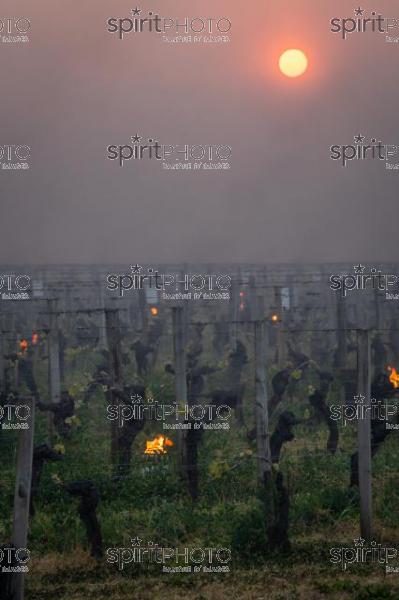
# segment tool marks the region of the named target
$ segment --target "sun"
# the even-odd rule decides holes
[[[298,49],[286,49],[281,55],[279,59],[279,67],[281,72],[288,77],[294,78],[303,75],[306,71],[308,67],[308,61],[307,57],[304,52]]]

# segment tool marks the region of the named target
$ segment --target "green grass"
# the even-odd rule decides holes
[[[264,513],[257,487],[256,447],[232,418],[230,431],[205,432],[199,453],[200,475],[200,498],[194,505],[177,473],[174,448],[159,461],[143,455],[145,440],[163,431],[158,422],[148,423],[133,444],[131,473],[125,480],[115,481],[110,463],[110,424],[106,417],[106,399],[100,389],[88,404],[78,403],[77,415],[80,423],[75,425],[70,440],[58,440],[66,448],[63,462],[45,465],[38,497],[35,503],[37,513],[31,523],[29,544],[33,557],[33,576],[28,578],[29,599],[36,600],[91,598],[119,598],[120,590],[133,593],[136,585],[127,573],[119,583],[120,574],[106,564],[88,560],[78,569],[74,556],[88,556],[85,531],[76,510],[78,501],[66,494],[57,481],[66,482],[78,479],[92,479],[102,496],[98,511],[105,547],[125,546],[136,535],[164,546],[201,546],[230,547],[233,553],[232,574],[222,579],[231,599],[241,589],[240,600],[262,598],[264,584],[270,585],[270,598],[332,597],[355,598],[359,600],[399,598],[394,575],[385,579],[383,567],[371,567],[361,572],[363,579],[353,580],[357,573],[345,574],[333,569],[329,559],[329,548],[334,545],[349,545],[358,534],[359,513],[358,498],[348,488],[350,455],[357,443],[354,426],[341,427],[339,449],[334,457],[326,453],[327,431],[325,425],[313,426],[304,424],[295,428],[296,439],[284,446],[280,464],[290,495],[290,536],[293,548],[290,556],[268,556]],[[391,543],[399,539],[395,531],[399,522],[399,489],[397,485],[398,439],[393,435],[384,444],[373,462],[374,511],[376,535]],[[11,443],[3,451],[0,481],[0,534],[4,541],[10,538],[16,434],[7,434]],[[88,350],[69,355],[67,386],[81,399],[87,376],[95,364],[92,351]],[[286,401],[281,409],[293,410],[298,417],[306,418],[310,412],[306,397],[307,387],[302,381],[295,389],[294,400]],[[173,400],[171,377],[159,371],[152,376],[150,383],[152,393],[167,403]],[[152,589],[168,590],[171,598],[190,578],[178,576],[167,578],[150,573]],[[217,579],[211,576],[194,586],[197,600],[223,598]],[[245,401],[245,416],[248,431],[253,427],[253,390],[249,385]],[[46,424],[43,414],[37,413],[35,444],[46,440]],[[39,385],[44,395],[47,374],[45,363],[39,366]],[[300,580],[296,589],[293,578],[300,577],[305,566],[314,570]],[[244,586],[248,574],[248,587]]]

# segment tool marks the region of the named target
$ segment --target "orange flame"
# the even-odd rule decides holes
[[[279,321],[279,318],[277,314],[273,314],[271,317],[271,321],[275,323]]]
[[[388,366],[387,369],[390,374],[389,379],[394,388],[399,388],[399,375],[397,371],[394,367]]]
[[[158,314],[158,308],[154,306],[155,307],[151,307],[150,311],[152,316],[157,316]]]
[[[28,346],[28,341],[26,339],[22,339],[19,344],[21,352],[25,352],[27,350]]]
[[[35,333],[32,333],[32,339],[31,337],[32,345],[36,345],[39,341],[39,334]]]
[[[173,446],[174,444],[172,440],[161,434],[156,436],[153,440],[146,440],[146,448],[143,454],[157,455],[162,454],[166,454],[167,452],[166,446]]]

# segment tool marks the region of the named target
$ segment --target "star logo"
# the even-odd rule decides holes
[[[360,7],[358,7],[358,8],[354,10],[356,16],[363,16],[363,14],[365,9],[363,9]]]
[[[362,274],[365,268],[366,267],[360,264],[359,264],[355,266],[354,267],[355,273],[358,274]]]
[[[356,547],[363,547],[363,546],[365,542],[366,541],[362,538],[357,538],[359,539],[355,539],[354,542]]]
[[[137,264],[135,265],[131,265],[131,267],[130,267],[133,273],[140,273],[141,269],[143,268]]]
[[[141,545],[142,539],[138,538],[140,537],[134,537],[136,538],[132,538],[131,541],[132,546],[139,547]]]
[[[142,137],[137,134],[134,135],[136,136],[131,136],[131,139],[134,144],[136,143],[140,143],[142,138]]]
[[[355,403],[358,404],[363,404],[364,399],[365,401],[365,396],[361,395],[363,394],[359,394],[355,396],[354,397]]]
[[[136,404],[141,403],[142,399],[142,397],[140,395],[136,394],[130,397],[134,404]]]
[[[365,138],[366,137],[360,134],[359,134],[355,136],[354,135],[354,139],[357,144],[359,144],[363,143],[363,142]]]
[[[131,10],[133,16],[138,16],[142,10],[137,7],[136,8]]]

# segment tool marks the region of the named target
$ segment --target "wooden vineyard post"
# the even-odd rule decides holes
[[[107,340],[110,358],[109,368],[110,372],[110,387],[122,387],[123,383],[121,360],[121,351],[120,328],[119,313],[118,309],[105,309],[105,316]],[[111,420],[111,461],[115,468],[118,462],[118,424],[117,420]],[[108,395],[109,401],[112,406],[117,406],[119,402],[117,395],[110,389]]]
[[[0,314],[0,394],[5,393],[6,389],[6,381],[5,360],[4,356],[5,352],[5,339],[3,331],[3,324],[2,317]]]
[[[337,365],[339,369],[343,369],[347,367],[347,356],[346,333],[346,311],[345,300],[341,295],[337,295],[337,361]]]
[[[188,325],[190,313],[190,303],[186,298],[182,302],[182,317],[183,337],[183,341],[184,347],[187,345],[188,339],[187,340],[188,332]],[[180,272],[180,283],[184,283],[183,289],[183,293],[187,293],[189,289],[189,281],[190,277],[188,264],[186,262]]]
[[[377,334],[381,327],[382,321],[383,321],[381,313],[380,297],[380,293],[378,289],[374,289],[374,296],[373,301],[374,299],[375,315],[375,327],[377,331]]]
[[[372,496],[371,477],[372,473],[371,462],[371,426],[370,411],[365,408],[363,418],[358,419],[358,465],[360,504],[360,525],[361,537],[370,542],[372,537]],[[362,400],[364,407],[369,407],[371,403],[370,368],[370,338],[368,330],[358,330],[357,334],[358,346],[358,391],[359,399]]]
[[[16,352],[18,354],[20,350],[19,343],[19,337],[17,331],[17,315],[14,313],[12,316],[12,332],[11,336],[12,352]],[[12,385],[15,393],[18,393],[19,384],[18,361],[19,360],[15,360],[13,368]]]
[[[102,282],[100,280],[99,285],[99,299],[100,307],[99,305],[100,310],[99,315],[99,340],[98,345],[100,349],[106,349],[107,347],[106,327],[105,310],[105,299],[104,290],[102,286]]]
[[[276,325],[276,332],[277,354],[277,362],[278,366],[283,367],[285,360],[285,344],[283,326],[283,316],[282,293],[282,288],[279,286],[274,286],[274,295],[275,299],[276,311],[278,318],[278,322]]]
[[[141,324],[141,329],[144,334],[146,334],[148,330],[148,324],[147,303],[145,289],[139,289],[138,292],[138,296],[139,308]]]
[[[14,507],[12,545],[22,555],[22,549],[26,549],[27,544],[29,521],[29,510],[31,487],[34,433],[34,412],[35,408],[34,399],[30,398],[22,398],[20,403],[29,407],[29,416],[25,422],[29,428],[20,430],[19,435],[16,479],[15,484]],[[25,573],[13,573],[12,584],[12,600],[23,600],[24,596],[24,581]]]
[[[59,336],[57,306],[57,299],[50,299],[48,303],[49,323],[48,342],[49,368],[49,379],[50,403],[57,403],[60,401],[61,393],[60,368]],[[54,434],[54,431],[52,413],[48,412],[47,418],[48,428],[48,436],[51,443]]]
[[[254,275],[250,275],[249,279],[248,290],[248,296],[250,313],[250,317],[251,321],[255,321],[257,319],[257,315],[259,308],[256,286],[256,279]]]
[[[237,280],[233,280],[231,284],[230,292],[229,313],[230,326],[229,327],[229,336],[230,346],[233,352],[235,351],[237,343],[237,323],[239,315],[239,305],[240,301],[239,294],[239,286]]]
[[[346,332],[346,311],[345,298],[338,294],[337,297],[337,303],[336,307],[337,313],[337,359],[336,363],[341,382],[340,394],[341,402],[344,405],[346,401],[345,389],[343,379],[343,373],[347,366],[347,355]]]
[[[265,299],[263,295],[260,295],[256,297],[256,301],[257,311],[254,315],[254,320],[258,319],[262,321],[263,320],[264,320],[266,316]],[[264,334],[267,335],[267,333]],[[265,326],[266,328],[266,323]]]
[[[268,408],[268,400],[266,366],[266,329],[264,321],[255,321],[255,386],[256,390],[255,409],[256,433],[257,445],[258,474],[260,483],[263,485],[270,480],[271,472],[270,443],[269,437]]]
[[[177,306],[172,308],[173,332],[173,348],[174,360],[175,382],[175,389],[176,403],[181,410],[187,405],[187,390],[186,367],[186,356],[184,342],[185,337],[184,330],[184,322],[183,307]],[[178,429],[177,432],[177,452],[179,465],[183,473],[185,473],[186,462],[185,443],[185,438],[183,430]]]

